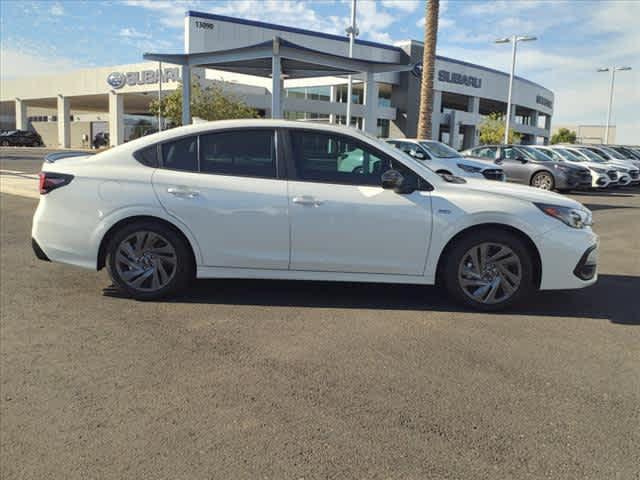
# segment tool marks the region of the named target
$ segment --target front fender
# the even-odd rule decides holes
[[[433,204],[433,232],[424,274],[427,282],[431,283],[435,282],[436,272],[439,260],[445,248],[451,239],[461,232],[470,228],[490,224],[504,225],[518,230],[529,237],[535,244],[537,239],[542,235],[540,225],[533,226],[530,222],[526,222],[527,215],[520,215],[515,212],[502,211],[495,208],[485,210],[481,210],[477,207],[463,208],[454,204],[449,200],[442,197],[433,196]]]

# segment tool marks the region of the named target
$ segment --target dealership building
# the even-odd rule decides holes
[[[186,71],[204,87],[216,83],[230,94],[242,100],[266,117],[275,116],[303,121],[346,123],[347,78],[338,68],[323,69],[315,59],[328,58],[327,65],[349,65],[347,37],[260,22],[190,11],[185,16],[184,47],[183,63],[147,61],[142,63],[85,69],[47,76],[35,76],[3,81],[0,97],[0,129],[32,129],[39,132],[48,146],[63,147],[90,147],[97,135],[108,133],[111,145],[117,145],[157,127],[157,119],[149,114],[149,102],[178,88]],[[367,73],[355,73],[352,97],[352,124],[383,137],[415,137],[418,121],[420,78],[411,67],[422,61],[423,47],[421,42],[411,40],[389,45],[356,39],[352,58],[369,69]],[[505,114],[509,79],[509,74],[479,65],[439,56],[435,64],[433,128],[434,137],[458,149],[475,146],[479,139],[478,126],[486,115],[495,112]],[[522,143],[548,143],[554,102],[553,92],[527,79],[515,77],[511,125],[521,136]],[[280,43],[295,51],[295,60],[281,65],[281,88],[277,88],[270,69],[267,74],[255,57],[268,42],[273,42],[274,53]],[[217,57],[216,64],[184,68],[184,58],[195,58],[208,52]],[[279,108],[274,112],[274,92],[277,96]],[[254,54],[253,60],[245,60],[247,51]],[[167,55],[146,58],[171,58]]]

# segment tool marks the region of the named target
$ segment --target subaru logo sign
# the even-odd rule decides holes
[[[119,72],[114,72],[110,74],[109,74],[107,78],[107,83],[112,87],[115,89],[119,89],[123,87],[124,86],[126,82],[126,78],[124,74]]]
[[[415,64],[412,69],[411,72],[414,76],[418,78],[422,78],[423,69],[423,65],[422,62],[419,62]]]

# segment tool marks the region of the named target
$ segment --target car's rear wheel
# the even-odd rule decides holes
[[[140,222],[125,226],[113,236],[107,248],[106,266],[112,280],[118,288],[132,297],[141,300],[153,300],[177,292],[186,285],[193,276],[194,268],[190,249],[184,239],[173,230],[155,222]]]
[[[532,177],[531,182],[531,186],[545,190],[553,190],[555,185],[553,177],[550,173],[546,172],[538,172]]]
[[[521,300],[534,290],[534,264],[531,253],[525,243],[517,236],[508,232],[487,230],[463,237],[450,250],[444,265],[445,269],[442,273],[445,286],[450,294],[456,299],[477,309],[488,311],[494,311],[506,308]]]

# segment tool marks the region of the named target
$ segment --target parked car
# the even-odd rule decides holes
[[[548,156],[528,146],[518,145],[484,145],[463,151],[462,155],[478,157],[493,162],[499,162],[505,173],[508,181],[528,185],[545,190],[568,191],[572,189],[582,189],[591,187],[592,181],[591,175],[588,169],[574,165],[555,162]]]
[[[386,141],[415,159],[423,162],[438,174],[451,174],[464,177],[472,177],[503,181],[505,180],[505,175],[502,169],[495,165],[488,165],[484,162],[463,157],[460,153],[447,145],[440,142],[427,140],[405,139],[390,139]]]
[[[92,144],[95,149],[98,149],[104,147],[108,147],[109,145],[110,135],[109,137],[109,132],[98,132],[94,137]]]
[[[604,168],[601,164],[588,161],[576,153],[574,153],[567,149],[555,146],[537,146],[532,147],[551,157],[554,161],[563,162],[569,162],[576,163],[583,167],[588,168],[592,177],[592,188],[606,188],[612,181],[607,172],[607,168]]]
[[[631,183],[640,183],[640,163],[631,158],[627,158],[614,150],[602,145],[595,146],[591,145],[582,145],[582,147],[593,152],[611,164],[620,167],[628,173],[631,178]]]
[[[592,212],[576,201],[561,195],[512,184],[451,176],[442,176],[387,143],[345,127],[278,120],[251,119],[214,122],[186,126],[147,136],[91,156],[65,158],[44,164],[40,179],[40,199],[32,224],[33,249],[38,258],[101,270],[105,265],[115,286],[136,299],[149,300],[168,295],[187,285],[192,278],[245,278],[376,282],[415,284],[441,284],[459,301],[482,310],[495,310],[513,305],[535,290],[582,288],[596,282],[598,238],[591,228]],[[340,158],[355,151],[362,162],[360,171],[341,171]]]
[[[33,147],[44,146],[41,136],[37,132],[22,130],[13,130],[0,133],[0,146],[26,146]]]
[[[635,152],[633,148],[627,146],[613,145],[607,145],[607,147],[617,152],[623,156],[623,157],[628,159],[632,159],[637,167],[640,160],[640,150]]]
[[[561,145],[565,148],[582,156],[592,162],[603,164],[603,168],[608,168],[608,174],[612,181],[610,186],[626,186],[631,184],[632,179],[629,173],[629,169],[627,163],[614,162],[604,158],[583,145]],[[609,171],[614,170],[616,172],[612,175]]]

